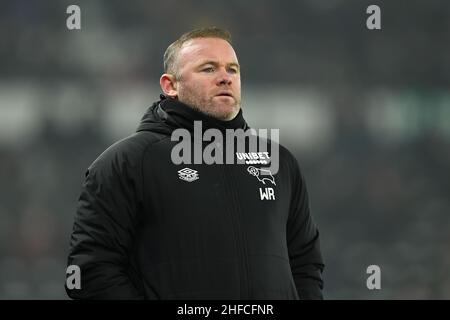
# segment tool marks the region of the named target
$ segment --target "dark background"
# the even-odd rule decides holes
[[[133,132],[146,109],[158,96],[163,52],[182,33],[197,27],[214,25],[229,29],[242,67],[243,111],[248,123],[255,128],[280,128],[280,141],[296,155],[308,183],[313,216],[321,231],[323,254],[326,262],[324,296],[329,299],[450,299],[450,1],[349,1],[337,0],[279,1],[193,1],[7,1],[0,3],[0,299],[67,299],[64,291],[66,258],[76,205],[85,169],[109,145]],[[71,3],[81,7],[81,30],[68,30],[66,9]],[[381,7],[381,30],[368,30],[366,9],[371,3]],[[381,268],[381,290],[368,290],[366,268],[373,263]]]

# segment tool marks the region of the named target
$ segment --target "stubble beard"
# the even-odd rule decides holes
[[[181,89],[180,87],[178,98],[179,101],[200,112],[207,115],[223,121],[227,121],[231,120],[238,114],[240,107],[240,101],[233,97],[235,103],[225,108],[228,110],[220,110],[224,107],[216,105],[213,100],[216,97],[204,98],[194,94],[191,90]]]

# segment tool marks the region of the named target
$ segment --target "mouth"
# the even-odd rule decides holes
[[[222,97],[229,97],[234,98],[233,94],[231,92],[223,91],[225,92],[221,92],[215,96]]]

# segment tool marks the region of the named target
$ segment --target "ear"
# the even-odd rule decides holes
[[[165,95],[173,98],[177,97],[178,93],[177,88],[177,82],[174,76],[175,75],[164,73],[160,78],[160,84],[161,88]]]

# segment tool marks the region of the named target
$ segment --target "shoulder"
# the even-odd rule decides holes
[[[259,137],[259,145],[265,144],[270,155],[272,161],[277,161],[279,164],[279,168],[290,173],[295,172],[299,172],[300,170],[299,162],[292,152],[286,147],[278,142],[277,140]]]
[[[167,136],[159,135],[144,131],[135,133],[114,143],[98,156],[89,167],[88,170],[103,171],[123,171],[127,169],[140,167],[142,162],[143,156],[147,150],[151,148],[151,146],[163,140],[167,139]]]
[[[300,173],[300,166],[299,162],[296,157],[288,148],[281,145],[280,146],[280,154],[283,159],[285,163],[288,167],[290,172]]]

